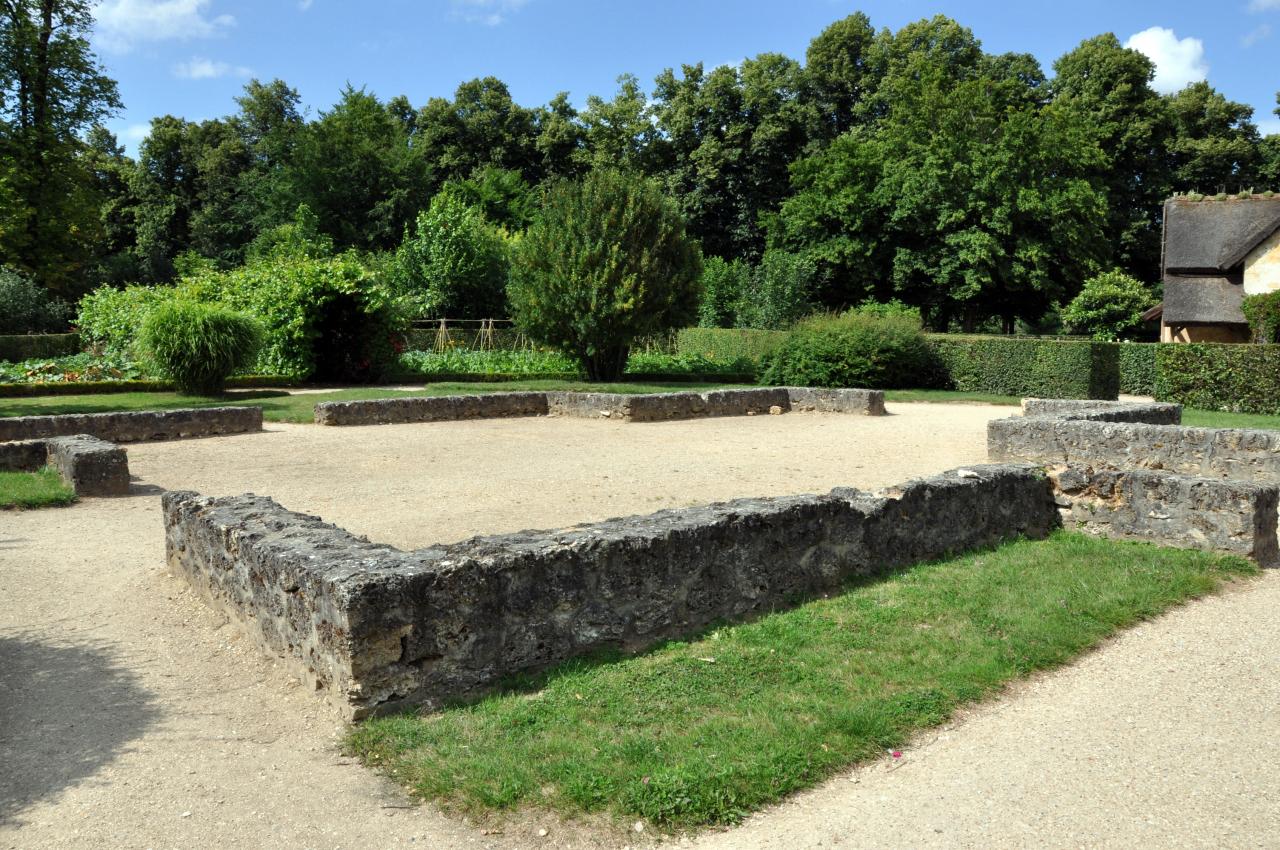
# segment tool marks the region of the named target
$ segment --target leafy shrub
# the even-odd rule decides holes
[[[686,237],[684,223],[676,207],[655,182],[600,169],[578,182],[560,182],[546,191],[541,215],[516,246],[509,293],[517,323],[535,339],[577,360],[590,381],[615,380],[623,370],[633,340],[690,322],[695,314],[701,265],[698,247]]]
[[[72,355],[50,358],[35,358],[12,363],[0,362],[0,384],[26,384],[137,381],[147,377],[146,371],[132,361],[116,356],[106,356],[87,353],[79,353]]]
[[[1151,290],[1139,280],[1118,270],[1094,276],[1086,281],[1081,291],[1061,313],[1062,322],[1073,332],[1091,335],[1096,340],[1113,341],[1124,337],[1142,326],[1141,314],[1155,304],[1157,300]]]
[[[753,374],[758,371],[761,361],[780,346],[787,336],[786,331],[708,328],[687,328],[678,332],[676,339],[675,353],[682,356],[701,357],[728,371],[746,374]]]
[[[188,394],[213,395],[221,393],[229,376],[252,363],[262,340],[261,326],[253,318],[221,306],[196,302],[179,298],[158,306],[147,316],[139,336],[139,344],[149,363],[160,374],[174,382],[180,392]]]
[[[1280,414],[1280,345],[1198,344],[1161,344],[1156,351],[1157,377],[1154,394],[1158,400],[1209,410],[1275,415]]]
[[[266,230],[259,234],[247,248],[246,256],[250,262],[264,260],[277,255],[314,258],[331,257],[335,252],[332,238],[321,232],[318,218],[305,203],[298,206],[292,221]]]
[[[964,391],[1050,398],[1115,399],[1119,391],[1119,345],[1083,340],[1060,340],[1014,337],[943,335],[929,335],[929,342],[938,356],[942,370],[939,376],[941,387]]]
[[[1125,343],[1120,345],[1118,350],[1119,360],[1120,382],[1119,391],[1126,394],[1143,395],[1150,395],[1154,393],[1158,373],[1156,358],[1158,343]]]
[[[67,330],[70,308],[66,302],[53,296],[27,276],[11,268],[0,266],[0,334],[34,334],[63,332]]]
[[[751,273],[749,285],[743,290],[735,308],[735,326],[742,328],[769,329],[784,329],[813,311],[813,297],[817,283],[817,267],[809,257],[778,250],[770,250],[765,253],[759,266]]]
[[[1250,328],[1252,338],[1254,342],[1263,344],[1280,342],[1280,291],[1244,296],[1242,309]]]
[[[730,328],[735,326],[738,305],[751,283],[752,270],[748,264],[740,260],[727,261],[721,258],[712,256],[705,259],[701,279],[701,298],[699,306],[698,325],[705,328]]]
[[[122,289],[103,286],[84,296],[80,302],[77,323],[82,342],[100,353],[115,357],[133,357],[135,339],[148,314],[157,306],[173,298],[173,287],[132,285]]]
[[[673,354],[633,352],[628,359],[626,374],[632,376],[659,377],[663,376],[684,377],[730,377],[749,381],[754,373],[753,364],[748,363],[719,361],[695,354]]]
[[[417,317],[494,318],[506,314],[505,290],[508,267],[506,247],[499,234],[485,219],[480,209],[468,204],[457,190],[446,189],[435,196],[427,210],[419,213],[411,233],[408,228],[391,268],[394,291]]]
[[[832,387],[890,388],[923,386],[936,371],[933,352],[921,330],[919,322],[908,317],[871,315],[852,310],[844,314],[810,318],[797,324],[776,351],[767,357],[761,382],[766,384]]]

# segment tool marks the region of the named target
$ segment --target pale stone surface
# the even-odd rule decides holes
[[[1278,230],[1248,253],[1244,261],[1243,286],[1246,295],[1260,294],[1280,289],[1280,230]]]

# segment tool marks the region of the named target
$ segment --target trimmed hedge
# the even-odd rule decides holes
[[[1273,415],[1280,414],[1280,344],[1197,344],[1160,344],[1156,357],[1158,375],[1154,393],[1157,399],[1200,409]]]
[[[1159,343],[1120,343],[1119,347],[1120,393],[1135,395],[1154,395],[1158,373],[1156,357]]]
[[[1018,337],[941,335],[929,335],[929,340],[938,355],[942,372],[935,386],[963,391],[1050,398],[1115,400],[1118,396],[1120,381],[1119,353],[1117,344],[1084,340],[1067,340]]]
[[[80,335],[76,333],[58,334],[0,335],[0,361],[20,362],[25,360],[66,356],[78,353],[81,349]]]

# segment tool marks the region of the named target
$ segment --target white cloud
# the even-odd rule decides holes
[[[1209,68],[1204,56],[1204,43],[1199,39],[1190,37],[1179,39],[1173,30],[1156,26],[1132,35],[1125,43],[1125,47],[1134,49],[1144,54],[1154,62],[1156,69],[1152,85],[1157,91],[1167,94],[1178,91],[1190,84],[1206,79]]]
[[[101,0],[94,9],[96,42],[104,48],[120,52],[126,52],[139,42],[196,39],[220,36],[236,24],[235,18],[228,14],[210,15],[209,8],[213,0]]]
[[[1249,48],[1262,41],[1270,37],[1272,30],[1270,24],[1263,23],[1252,30],[1241,38],[1242,47]]]
[[[1254,12],[1263,12],[1267,11],[1280,10],[1280,0],[1251,0],[1249,7],[1249,11]]]
[[[504,22],[510,14],[518,11],[527,4],[530,0],[450,0],[453,17],[471,23],[479,23],[489,26],[496,26]]]
[[[206,58],[194,57],[190,61],[173,65],[172,72],[175,77],[194,80],[218,78],[228,76],[233,76],[247,78],[253,76],[253,70],[243,66],[234,66],[224,62],[214,61]]]

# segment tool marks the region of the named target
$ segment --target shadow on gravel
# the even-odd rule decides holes
[[[158,720],[160,715],[151,693],[139,685],[134,674],[119,667],[108,648],[81,643],[52,643],[31,634],[0,636],[0,824],[19,824],[21,812],[33,804],[82,783],[127,750],[128,745]]]

